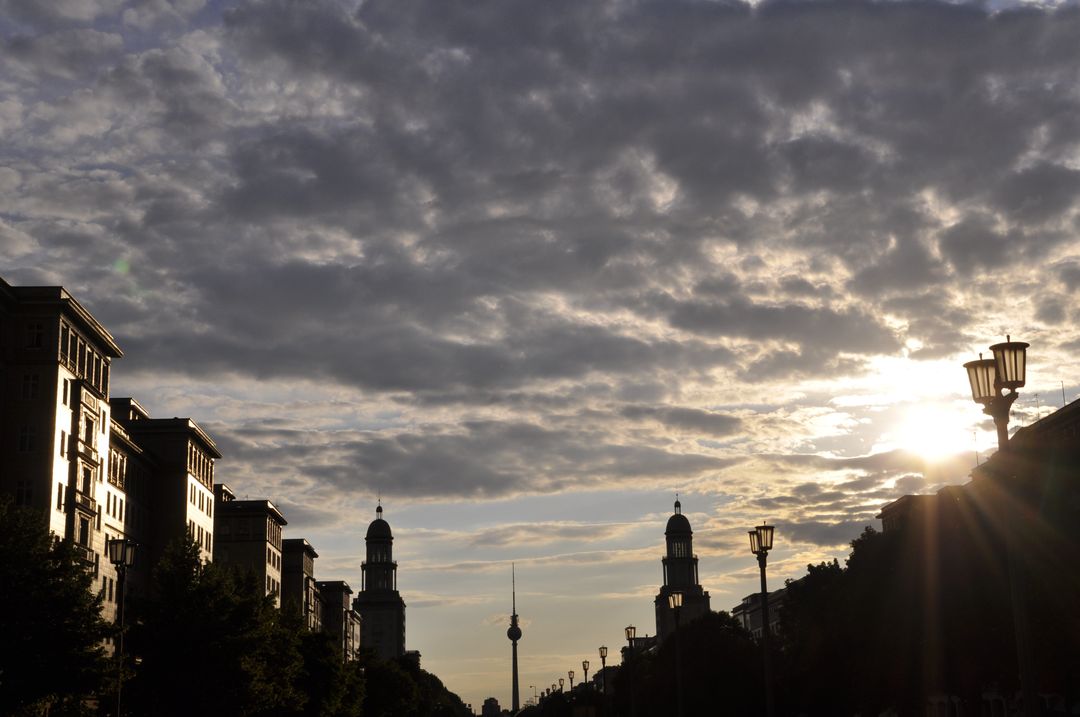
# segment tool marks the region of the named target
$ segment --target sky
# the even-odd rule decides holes
[[[156,417],[191,416],[212,434],[224,455],[216,474],[241,496],[272,498],[287,514],[286,537],[307,537],[320,553],[315,577],[359,584],[364,532],[380,496],[393,531],[411,650],[467,702],[510,701],[508,624],[511,563],[516,563],[523,698],[596,657],[601,643],[616,651],[627,623],[652,634],[665,522],[679,492],[714,609],[729,609],[757,588],[745,530],[766,519],[778,527],[769,584],[801,576],[808,563],[840,557],[889,500],[959,482],[994,448],[993,426],[971,401],[962,365],[1008,335],[1031,343],[1029,381],[1012,413],[1015,428],[1078,396],[1080,268],[1080,11],[1076,5],[817,0],[754,3],[671,0],[236,0],[0,0],[0,273],[14,285],[65,285],[114,335],[126,354],[113,365],[113,395],[133,395]]]

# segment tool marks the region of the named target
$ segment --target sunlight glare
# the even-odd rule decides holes
[[[970,411],[966,411],[955,404],[915,404],[907,409],[900,421],[890,433],[882,438],[894,447],[913,452],[930,461],[936,461],[956,454],[974,450],[976,437],[972,431]]]

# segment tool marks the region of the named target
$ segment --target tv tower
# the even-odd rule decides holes
[[[512,641],[512,712],[515,713],[520,709],[518,672],[517,641],[522,637],[522,632],[518,624],[518,616],[516,612],[516,582],[515,569],[512,562],[512,613],[510,626],[507,631],[507,637]]]

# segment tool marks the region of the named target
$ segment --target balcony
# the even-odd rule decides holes
[[[98,452],[94,446],[86,442],[80,437],[76,442],[76,448],[78,456],[83,459],[83,461],[96,467],[100,464],[100,460]]]
[[[96,500],[78,490],[77,489],[74,493],[76,507],[81,508],[96,516],[97,512]]]

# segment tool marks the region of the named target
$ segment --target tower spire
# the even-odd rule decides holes
[[[512,563],[512,606],[511,623],[506,635],[512,641],[512,710],[514,714],[520,709],[517,644],[522,635],[518,622],[518,616],[516,612],[516,571],[514,563]]]

